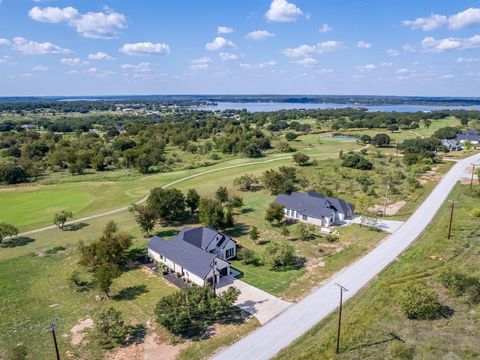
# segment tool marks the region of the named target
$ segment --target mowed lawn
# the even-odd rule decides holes
[[[478,208],[479,200],[478,195],[472,196],[466,186],[457,185],[448,198],[459,200],[455,215],[452,239],[447,239],[450,203],[446,202],[433,222],[409,250],[404,253],[370,284],[344,305],[342,328],[342,350],[340,355],[335,354],[337,324],[338,312],[331,315],[281,353],[277,359],[410,359],[478,359],[480,355],[480,322],[478,305],[469,305],[464,297],[455,297],[440,284],[439,275],[446,267],[454,266],[469,275],[479,277],[478,265],[480,261],[480,234],[479,221],[467,213],[473,208]],[[423,281],[438,294],[441,303],[451,309],[451,314],[437,320],[408,320],[398,304],[397,300],[403,288],[417,281]],[[399,349],[409,349],[403,351],[404,357],[400,356]]]
[[[78,218],[128,205],[147,195],[152,188],[165,185],[184,178],[208,172],[204,175],[198,176],[189,182],[189,186],[194,187],[199,184],[207,184],[215,188],[224,176],[233,178],[245,172],[252,171],[259,173],[276,165],[281,166],[292,162],[289,158],[293,154],[274,154],[258,159],[240,158],[223,162],[212,166],[188,170],[184,170],[147,176],[129,178],[122,175],[119,181],[92,181],[92,176],[85,177],[88,181],[80,182],[74,177],[75,182],[46,185],[38,185],[34,184],[14,187],[0,187],[0,219],[17,226],[22,232],[51,224],[54,213],[62,209],[69,209],[74,213],[74,217]],[[310,134],[307,141],[299,140],[295,142],[299,150],[303,150],[310,155],[320,159],[333,156],[341,150],[349,150],[359,148],[354,142],[340,142],[336,140],[318,142],[312,141]]]

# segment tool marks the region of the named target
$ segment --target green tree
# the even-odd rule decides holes
[[[226,313],[230,311],[239,294],[238,290],[232,287],[220,295],[216,295],[210,286],[204,286],[202,287],[193,287],[189,288],[184,291],[180,291],[160,299],[155,308],[155,314],[157,323],[162,326],[174,335],[189,336],[198,335],[205,331],[208,325],[222,318]]]
[[[280,204],[275,203],[271,203],[267,209],[265,215],[265,220],[269,222],[271,224],[274,222],[280,223],[283,220],[284,216],[284,206]]]
[[[372,139],[370,143],[376,147],[386,147],[390,144],[391,140],[391,139],[388,135],[383,133],[378,133],[380,134],[376,134]],[[397,129],[398,131],[398,127],[397,125]]]
[[[286,167],[283,167],[285,171],[277,171],[272,169],[265,171],[262,175],[262,182],[265,187],[270,191],[272,195],[276,195],[280,193],[291,193],[294,189],[294,184],[296,180],[295,173],[290,170]]]
[[[110,264],[120,269],[126,265],[128,259],[128,255],[127,251],[132,243],[132,237],[130,234],[119,232],[115,222],[112,221],[107,224],[101,237],[87,245],[80,243],[80,249],[81,253],[80,264],[94,270],[98,267],[104,264]]]
[[[342,166],[361,170],[370,170],[373,168],[373,164],[368,160],[364,157],[358,154],[348,154],[346,155],[345,155],[342,162]]]
[[[433,290],[428,288],[424,283],[416,283],[405,286],[399,298],[399,304],[406,315],[409,319],[424,320],[432,320],[437,318],[441,315],[442,307],[438,300],[438,296]]]
[[[269,242],[265,247],[263,254],[264,263],[271,267],[273,269],[283,269],[295,267],[294,266],[296,262],[295,251],[292,245],[286,242]]]
[[[185,201],[186,205],[190,210],[191,214],[193,215],[198,208],[200,201],[200,196],[198,192],[194,189],[189,189],[186,196]]]
[[[259,232],[257,227],[255,226],[254,226],[250,229],[249,234],[250,239],[254,241],[255,243],[259,238]]]
[[[228,207],[234,209],[238,209],[242,208],[243,204],[243,198],[237,195],[234,195],[230,197],[230,198],[227,205]]]
[[[144,233],[148,236],[154,228],[157,221],[157,217],[154,211],[147,205],[133,204],[130,208],[130,210],[134,215],[136,221],[139,226]]]
[[[205,198],[200,199],[199,212],[199,221],[205,225],[218,229],[225,228],[225,212],[223,207],[221,203],[217,200]]]
[[[121,272],[119,268],[115,265],[111,263],[101,263],[100,265],[94,268],[93,273],[94,284],[100,292],[108,298],[110,295],[110,289],[114,279],[120,276]]]
[[[317,230],[315,226],[302,223],[299,223],[295,225],[295,234],[300,240],[304,240],[305,241],[314,238]]]
[[[223,186],[221,186],[216,190],[215,197],[220,203],[225,204],[229,199],[229,194],[227,188]]]
[[[121,345],[125,342],[128,332],[128,328],[123,319],[121,312],[110,306],[109,308],[101,310],[95,315],[94,320],[95,320],[94,337],[104,349],[110,349],[116,346]]]
[[[14,226],[5,222],[1,222],[0,225],[0,245],[6,237],[12,237],[17,236],[19,232],[18,228],[17,228]]]
[[[358,139],[360,143],[361,141],[361,143],[367,145],[365,144],[370,144],[371,140],[372,142],[372,137],[366,134],[361,135]]]
[[[65,225],[65,224],[68,220],[73,218],[73,214],[71,211],[67,210],[62,210],[54,214],[53,222],[59,229],[63,230]]]
[[[176,189],[164,189],[160,187],[152,189],[148,198],[147,203],[154,213],[156,214],[157,218],[166,221],[172,221],[179,220],[183,216],[185,209],[185,199],[183,194],[180,190]]]
[[[310,157],[304,153],[298,152],[294,154],[293,155],[293,161],[300,166],[302,166],[306,165],[310,161]]]
[[[251,190],[258,184],[259,180],[253,175],[249,174],[245,174],[235,179],[234,179],[233,183],[239,190],[244,191],[249,191]]]
[[[291,141],[295,140],[298,136],[298,135],[292,132],[287,132],[285,135],[286,140]]]

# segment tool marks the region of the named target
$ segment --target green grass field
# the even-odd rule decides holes
[[[446,359],[478,359],[480,355],[480,346],[479,305],[468,305],[463,297],[453,297],[439,282],[438,275],[446,266],[455,265],[468,274],[479,276],[478,265],[480,258],[480,236],[477,218],[472,217],[467,213],[473,208],[478,208],[478,195],[474,196],[470,195],[466,186],[457,186],[448,197],[459,201],[459,208],[456,210],[453,235],[449,241],[446,237],[449,218],[448,203],[444,204],[434,221],[412,247],[408,250],[393,263],[370,284],[345,304],[343,318],[342,353],[335,356],[335,347],[337,323],[337,313],[330,316],[280,354],[277,359]],[[408,320],[399,307],[396,301],[403,286],[419,280],[424,281],[438,293],[441,303],[454,310],[452,315],[434,321]],[[400,357],[394,350],[399,347],[413,349],[413,356]]]
[[[291,154],[272,154],[264,158],[256,159],[238,158],[207,167],[139,177],[127,177],[123,171],[119,181],[93,181],[91,174],[85,177],[87,181],[76,181],[76,177],[71,177],[75,182],[50,185],[30,185],[11,187],[0,187],[0,219],[18,227],[21,231],[25,231],[51,224],[54,213],[61,209],[70,209],[77,218],[128,205],[140,199],[149,193],[150,189],[193,175],[208,171],[213,171],[189,182],[190,186],[200,184],[208,184],[214,188],[226,177],[232,178],[243,172],[260,172],[273,166],[291,163],[290,159],[281,159],[291,157]],[[322,144],[315,143],[309,136],[308,140],[298,140],[299,150],[308,147],[304,152],[319,159],[333,157],[342,149],[345,151],[361,147],[352,142],[340,142],[336,140],[322,141]],[[219,169],[244,164],[253,164],[230,169],[213,172]]]

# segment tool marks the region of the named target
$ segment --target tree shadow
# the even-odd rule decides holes
[[[90,225],[87,223],[79,222],[81,223],[76,223],[69,225],[64,228],[64,231],[77,231],[82,229]]]
[[[379,345],[393,341],[396,341],[405,342],[404,340],[397,335],[392,332],[390,332],[387,336],[387,337],[381,340],[373,341],[357,345],[349,348],[343,351],[348,352],[358,350]]]
[[[29,237],[21,236],[23,237],[17,237],[4,242],[0,244],[0,248],[14,248],[16,247],[28,245],[28,244],[33,242],[37,240],[34,239]]]
[[[252,208],[242,208],[241,211],[242,214],[247,214],[252,212],[255,210]]]
[[[148,291],[147,287],[144,285],[138,285],[134,286],[131,286],[123,289],[119,291],[120,292],[112,297],[112,298],[117,301],[122,301],[124,300],[129,301],[134,300],[139,296],[142,294],[147,293]]]
[[[171,229],[167,230],[162,230],[154,234],[154,235],[165,238],[166,237],[171,237],[177,235],[178,231],[174,229]]]
[[[134,344],[141,344],[143,343],[147,333],[147,329],[145,325],[143,324],[138,324],[131,326],[130,329],[127,340],[126,340],[124,345],[127,346]]]
[[[232,236],[233,237],[239,237],[247,234],[248,232],[248,226],[242,223],[236,223],[233,227],[233,228],[227,231],[228,235]]]
[[[137,248],[133,248],[128,251],[128,258],[133,261],[138,261],[141,263],[143,263],[145,258],[147,255],[147,248],[139,248],[135,247]]]

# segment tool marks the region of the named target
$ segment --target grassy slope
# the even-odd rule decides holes
[[[389,351],[396,338],[415,348],[415,359],[477,359],[480,355],[480,319],[478,315],[480,308],[468,306],[461,298],[454,298],[440,285],[437,276],[447,264],[455,264],[465,271],[478,276],[478,264],[480,260],[480,237],[478,221],[467,214],[470,209],[478,206],[478,198],[467,195],[465,187],[456,186],[449,198],[460,200],[460,207],[457,211],[452,239],[448,241],[445,236],[448,224],[448,203],[444,205],[435,219],[416,243],[382,273],[371,285],[364,289],[345,305],[342,341],[342,354],[336,358],[335,353],[337,314],[333,314],[322,322],[279,355],[277,359],[327,359],[331,358],[350,359],[378,359],[393,358]],[[404,285],[417,280],[424,280],[439,293],[442,303],[454,309],[453,317],[432,321],[409,321],[400,310],[396,302],[399,292]]]
[[[274,163],[280,165],[290,163],[292,160],[280,160],[273,163],[262,163],[267,160],[290,156],[292,154],[272,154],[265,158],[257,159],[238,158],[204,168],[185,170],[140,177],[134,177],[122,176],[119,181],[93,181],[92,176],[86,177],[87,182],[76,182],[51,185],[32,185],[0,188],[0,219],[18,226],[21,232],[50,224],[54,213],[60,209],[67,208],[74,212],[76,218],[130,204],[148,194],[150,189],[192,175],[229,166],[251,163],[258,163],[260,164],[226,170],[202,176],[202,183],[207,183],[216,188],[216,179],[221,179],[225,176],[235,177],[246,171],[261,171],[271,167]],[[305,152],[318,158],[325,158],[337,153],[341,149],[346,150],[360,148],[353,142],[323,141],[320,145],[308,137],[308,141],[298,141],[296,147],[300,149],[307,148]],[[198,184],[199,178],[194,182]]]

